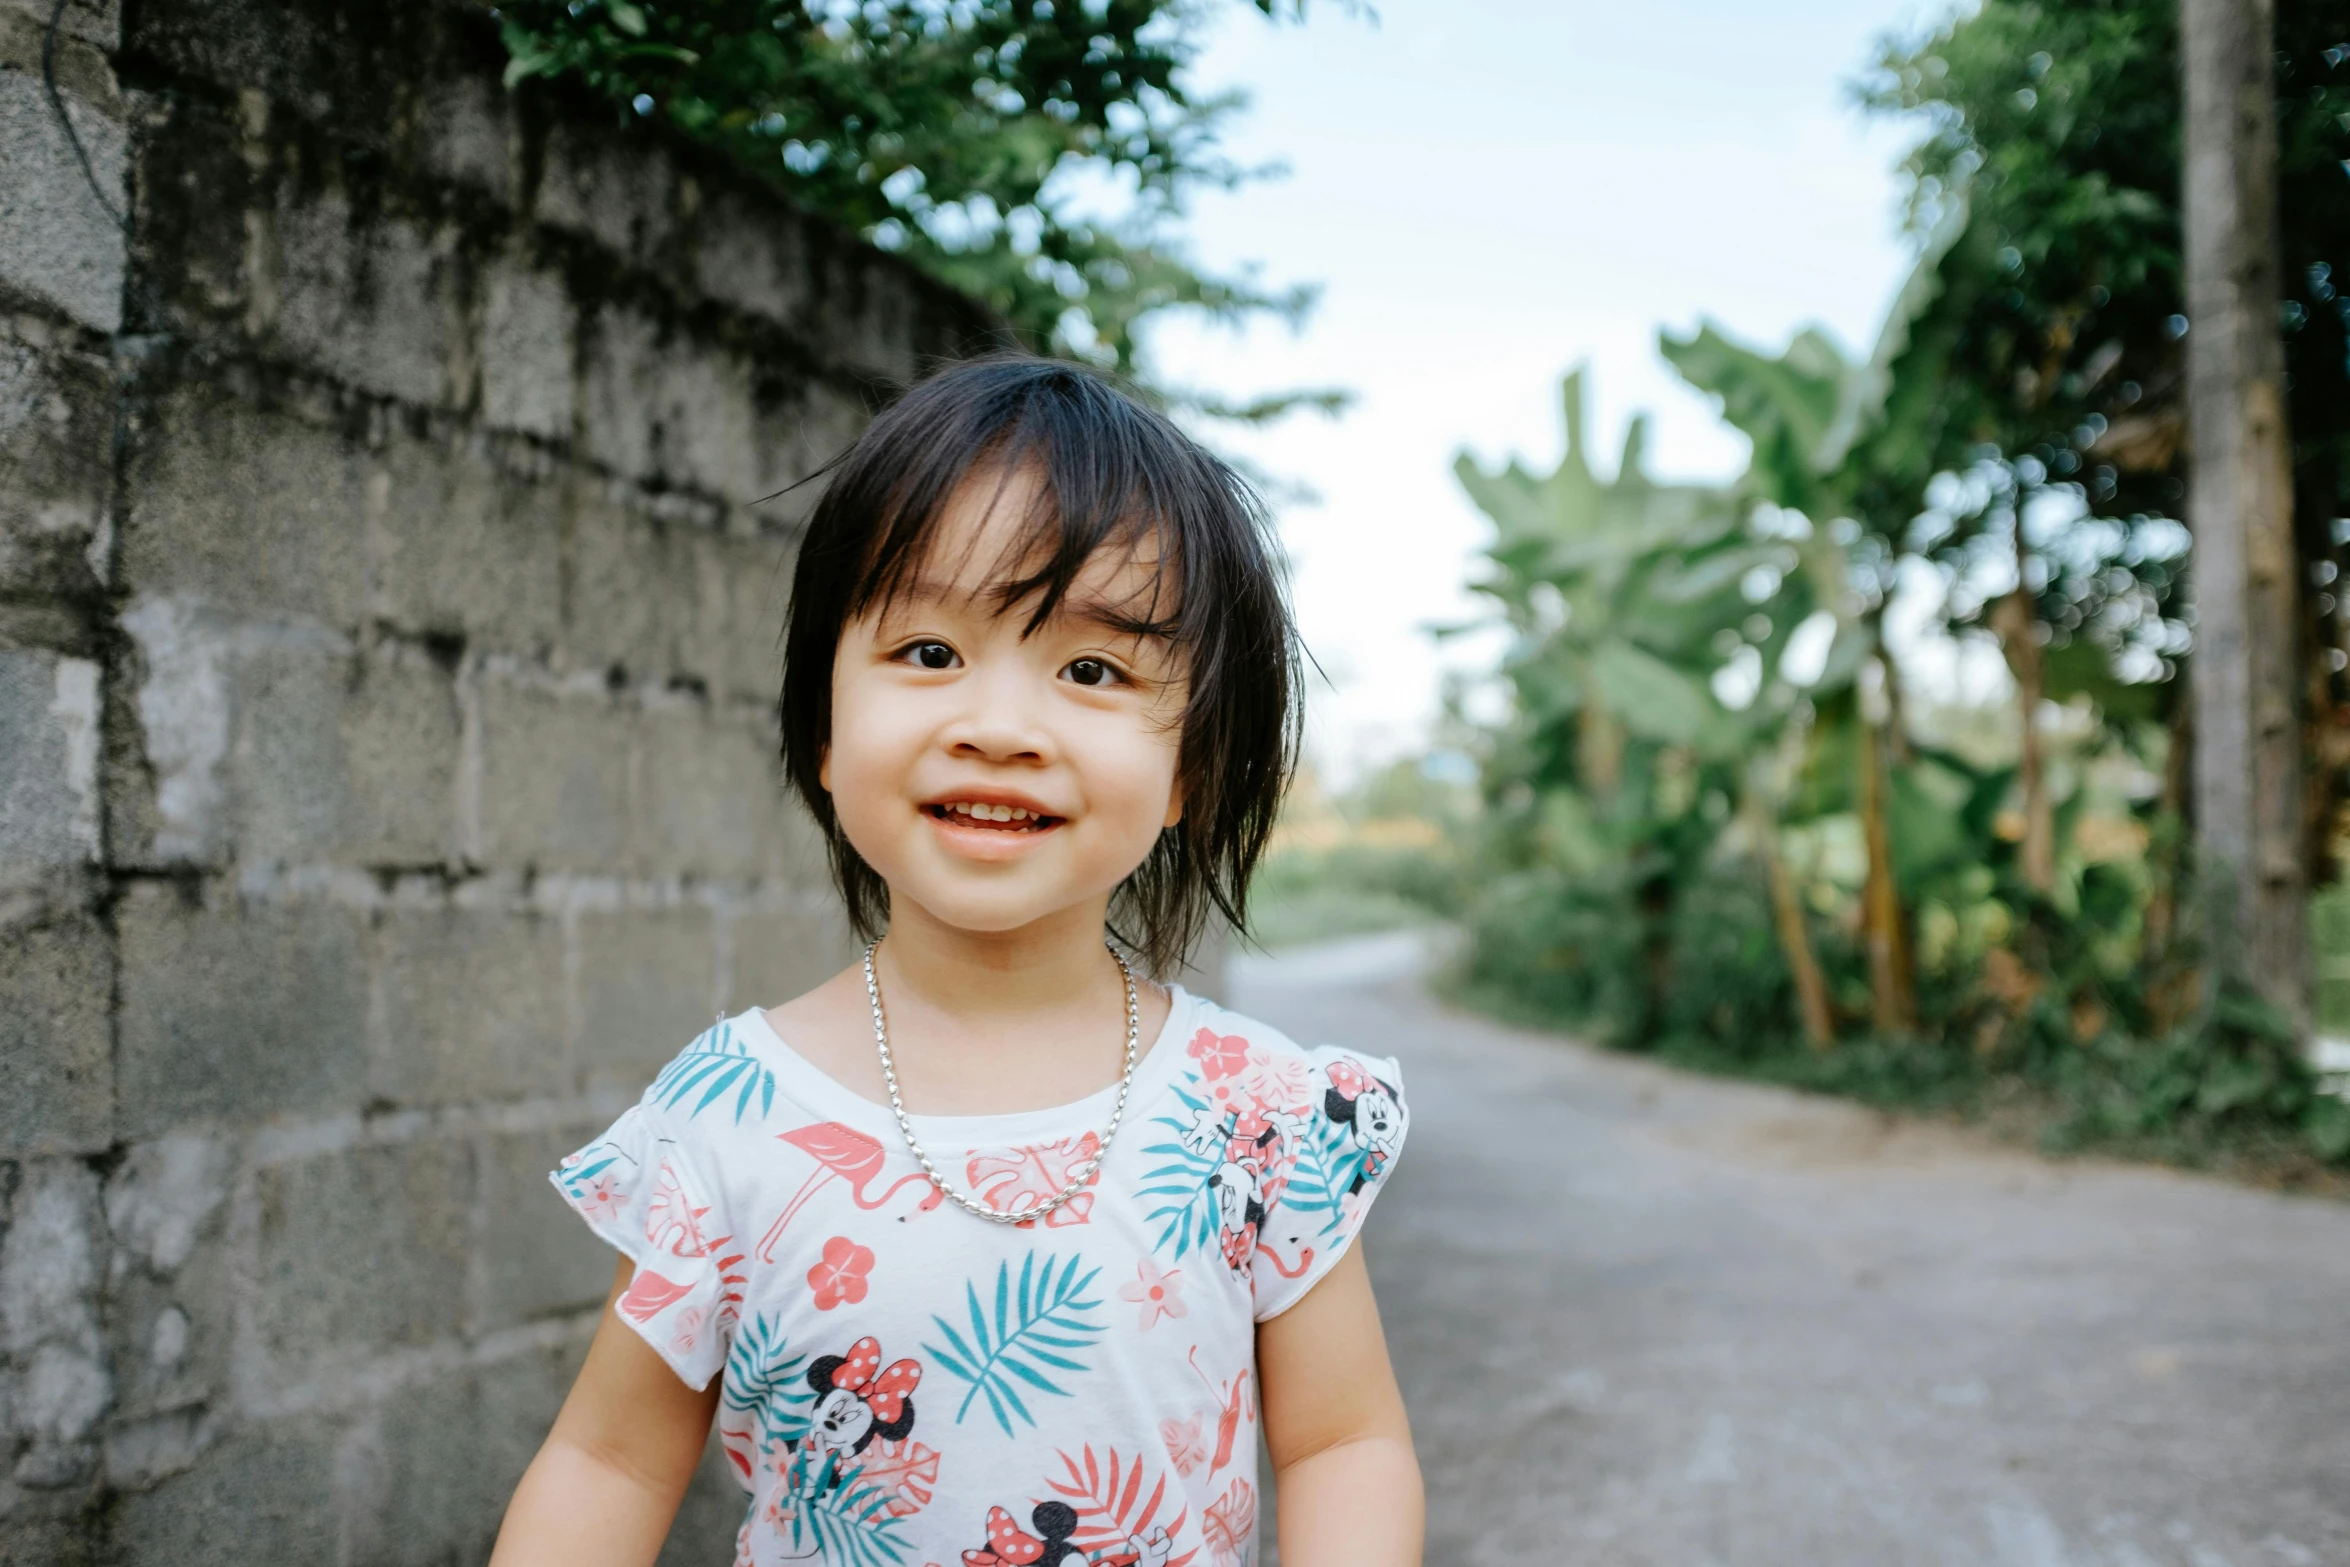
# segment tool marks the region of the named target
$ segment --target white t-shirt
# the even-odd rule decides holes
[[[1233,1566],[1254,1561],[1257,1458],[1254,1327],[1300,1300],[1349,1247],[1402,1142],[1407,1121],[1396,1064],[1328,1047],[1306,1050],[1269,1028],[1176,989],[1166,1026],[1137,1066],[1125,1123],[1090,1187],[1041,1223],[1007,1227],[945,1204],[918,1169],[889,1111],[824,1075],[783,1044],[756,1009],[718,1023],[685,1049],[605,1135],[566,1159],[552,1177],[567,1203],[638,1268],[618,1312],[690,1386],[723,1372],[718,1429],[751,1505],[738,1539],[738,1564],[820,1561],[832,1567]],[[914,1117],[915,1132],[943,1172],[996,1208],[1025,1208],[1056,1192],[1094,1152],[1115,1088],[1073,1105],[1001,1116]]]

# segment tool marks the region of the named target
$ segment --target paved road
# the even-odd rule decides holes
[[[1389,937],[1237,965],[1235,1003],[1309,1042],[1346,1041],[1403,1060],[1413,1135],[1366,1242],[1430,1487],[1430,1567],[2342,1567],[2350,1562],[2350,1203],[2278,1196],[2154,1169],[2046,1162],[1942,1128],[1894,1125],[1847,1105],[1675,1073],[1443,1010],[1412,983],[1413,945]]]

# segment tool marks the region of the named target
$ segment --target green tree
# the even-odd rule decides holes
[[[1217,151],[1222,131],[1244,102],[1238,94],[1196,95],[1185,80],[1209,6],[1178,0],[502,0],[510,86],[534,78],[570,79],[611,101],[624,116],[654,118],[714,146],[804,203],[990,305],[1036,349],[1141,372],[1136,325],[1154,312],[1184,307],[1229,320],[1267,311],[1295,320],[1312,304],[1311,288],[1266,289],[1250,275],[1204,272],[1185,257],[1173,233],[1189,196],[1251,177]],[[1334,406],[1335,394],[1317,391],[1237,407],[1197,393],[1188,400],[1211,414],[1265,419],[1303,401]],[[1307,0],[1249,0],[1273,20],[1302,18]]]
[[[1924,35],[1889,40],[1858,94],[1873,111],[1922,118],[1927,130],[1907,162],[1913,227],[1921,234],[1961,216],[1965,230],[1937,267],[1941,290],[1930,329],[1948,351],[1917,389],[1937,405],[1930,435],[1935,466],[1960,474],[1996,470],[1969,504],[1928,510],[1926,547],[1954,566],[2013,550],[2027,602],[1979,605],[2012,649],[2020,630],[2045,639],[2050,672],[2113,697],[2123,681],[2169,680],[2190,640],[2178,615],[2176,523],[2185,495],[2184,339],[2189,329],[2181,262],[2180,59],[2176,0],[1987,0],[1972,13]],[[2277,0],[2274,29],[2285,362],[2299,566],[2296,619],[2310,777],[2302,823],[2311,882],[2332,879],[2332,841],[2350,777],[2350,642],[2335,585],[2344,569],[2350,489],[2350,308],[2337,279],[2350,260],[2350,212],[2341,171],[2350,146],[2350,5],[2343,0]],[[2026,538],[2016,524],[2050,493],[2074,505],[2083,523]],[[2186,753],[2188,708],[2162,692],[2135,705],[2174,717],[2174,753]]]

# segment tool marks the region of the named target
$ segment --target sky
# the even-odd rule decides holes
[[[1279,506],[1303,635],[1327,679],[1312,681],[1310,750],[1334,782],[1425,745],[1447,666],[1491,666],[1492,638],[1437,643],[1427,628],[1476,620],[1483,611],[1465,586],[1489,529],[1452,478],[1456,453],[1550,469],[1563,449],[1558,382],[1583,363],[1593,445],[1611,470],[1630,414],[1650,410],[1649,469],[1675,478],[1727,477],[1742,468],[1746,446],[1656,356],[1657,329],[1689,330],[1702,318],[1774,349],[1808,323],[1864,351],[1909,264],[1895,166],[1913,131],[1862,119],[1846,90],[1882,33],[1946,13],[1929,0],[1378,0],[1375,22],[1317,0],[1305,25],[1270,25],[1244,3],[1223,6],[1193,80],[1251,94],[1226,148],[1240,163],[1285,162],[1287,178],[1199,197],[1185,226],[1196,257],[1219,269],[1253,262],[1268,283],[1319,282],[1323,299],[1302,333],[1268,321],[1238,333],[1176,320],[1156,330],[1149,348],[1167,379],[1236,395],[1312,384],[1349,387],[1358,401],[1335,422],[1304,414],[1265,432],[1211,430],[1218,445],[1319,498]]]

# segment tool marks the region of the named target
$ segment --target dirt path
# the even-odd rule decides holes
[[[1414,1121],[1409,1148],[1369,1230],[1369,1253],[1430,1486],[1430,1567],[2320,1567],[2350,1565],[2350,1203],[2269,1194],[2152,1168],[2046,1162],[1941,1128],[1902,1126],[1840,1103],[1680,1074],[1443,1010],[1418,990],[1410,940],[1381,937],[1238,966],[1235,1003],[1309,1042],[1342,1041],[1401,1057]]]

